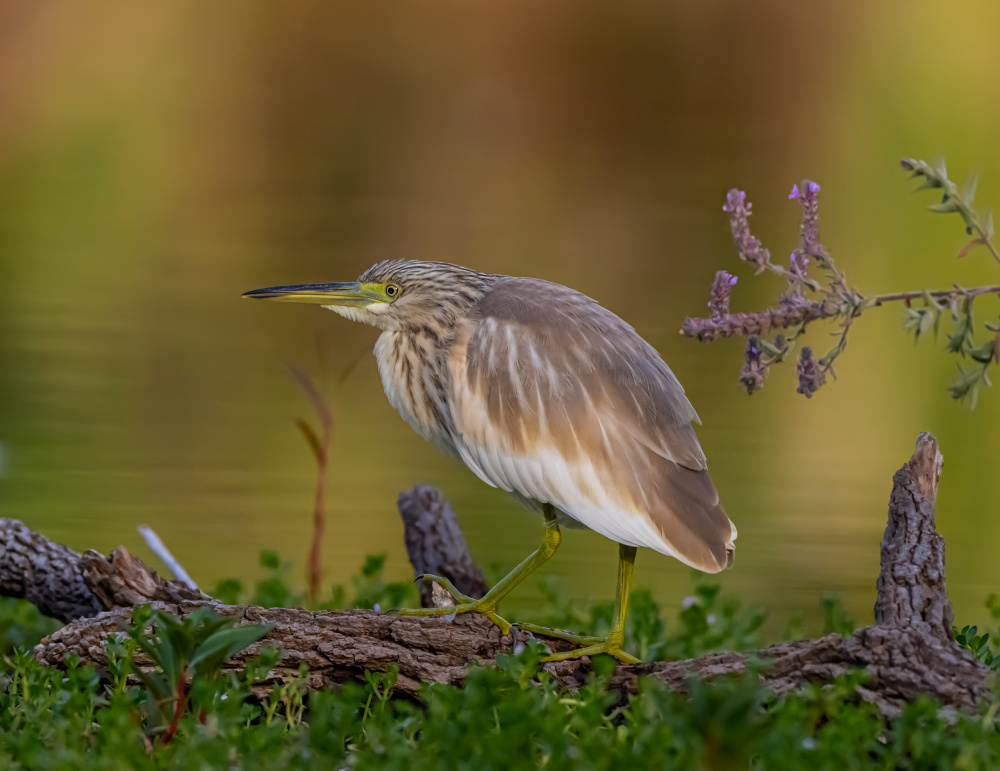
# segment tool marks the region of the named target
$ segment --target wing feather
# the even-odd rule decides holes
[[[698,419],[679,382],[661,358],[630,326],[589,298],[566,287],[532,279],[503,278],[493,286],[452,343],[449,362],[456,449],[468,465],[483,481],[512,493],[531,505],[550,503],[572,519],[623,544],[651,547],[702,570],[715,573],[730,564],[736,530],[720,506],[718,495],[707,474],[705,458],[691,424]]]

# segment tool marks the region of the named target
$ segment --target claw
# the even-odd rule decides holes
[[[429,574],[423,574],[416,577],[415,581],[426,583],[435,583],[440,586],[455,600],[455,605],[442,608],[398,609],[396,615],[429,616],[439,616],[451,621],[460,613],[477,612],[484,616],[501,630],[503,636],[509,635],[511,624],[495,613],[496,606],[493,602],[489,602],[471,597],[459,591],[449,579]]]

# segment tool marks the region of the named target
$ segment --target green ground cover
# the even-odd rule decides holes
[[[757,686],[754,676],[691,685],[691,694],[684,698],[650,681],[624,703],[607,687],[612,661],[596,661],[596,674],[575,694],[556,687],[539,667],[540,647],[499,659],[497,668],[472,669],[463,688],[427,685],[418,702],[393,696],[394,672],[368,674],[366,681],[336,691],[307,694],[302,681],[293,680],[259,700],[250,691],[282,653],[266,650],[240,675],[220,675],[220,662],[262,635],[264,628],[236,627],[206,611],[181,621],[152,611],[110,644],[112,665],[103,674],[73,661],[65,672],[43,668],[32,660],[29,646],[55,626],[21,601],[0,600],[0,769],[417,769],[673,769],[985,769],[1000,766],[999,702],[984,706],[980,714],[958,714],[928,700],[917,701],[888,723],[854,693],[863,672],[777,699]],[[756,650],[765,614],[720,596],[717,586],[700,585],[676,617],[665,620],[647,592],[635,592],[628,634],[632,650],[646,659],[686,657],[717,649]],[[369,557],[350,589],[335,589],[326,605],[384,608],[413,598],[411,586],[381,581],[382,558]],[[286,584],[285,569],[274,554],[262,556],[272,574],[250,590],[231,580],[216,588],[222,598],[285,606],[303,602]],[[579,608],[548,586],[549,622],[599,631],[610,622],[610,606]],[[823,602],[824,631],[848,631],[854,627],[835,600]],[[988,637],[969,627],[959,634],[959,642],[993,664]],[[135,650],[144,650],[158,666],[137,685],[128,680]],[[995,599],[987,604],[994,623],[1000,613]]]

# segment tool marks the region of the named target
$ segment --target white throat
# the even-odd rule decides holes
[[[387,319],[383,316],[390,307],[387,303],[376,302],[364,307],[345,306],[335,305],[324,305],[323,308],[330,310],[352,321],[364,323],[385,329]]]

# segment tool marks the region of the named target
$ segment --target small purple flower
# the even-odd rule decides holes
[[[730,293],[731,289],[738,281],[737,277],[725,271],[718,271],[713,281],[710,298],[708,306],[710,308],[713,319],[718,319],[728,315],[729,311]]]
[[[746,200],[746,192],[736,189],[731,189],[727,195],[727,202],[722,209],[729,214],[731,232],[741,260],[751,263],[759,269],[766,267],[770,262],[770,255],[757,238],[752,235],[749,224],[748,219],[752,212],[752,204]]]
[[[761,361],[761,351],[757,344],[758,339],[755,335],[748,339],[745,351],[745,365],[740,374],[739,381],[749,395],[762,388],[771,363]]]
[[[788,197],[790,199],[800,199],[800,194],[798,184],[794,184],[791,192]]]
[[[789,272],[793,278],[803,282],[807,280],[807,267],[810,261],[808,256],[797,251],[791,253]]]
[[[798,392],[810,399],[826,381],[825,374],[814,357],[810,347],[802,347],[796,369],[799,380]]]
[[[823,247],[819,239],[818,226],[818,195],[821,185],[808,179],[804,179],[800,184],[793,187],[791,198],[798,199],[802,208],[802,219],[800,227],[800,246],[797,251],[801,254],[819,254],[823,253]]]

